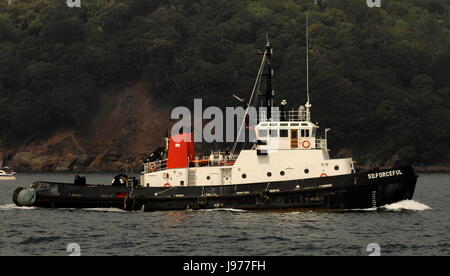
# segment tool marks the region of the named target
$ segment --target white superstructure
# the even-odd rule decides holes
[[[166,160],[146,163],[141,176],[141,186],[148,187],[205,186],[235,185],[293,181],[305,179],[346,175],[355,173],[354,162],[351,158],[343,159],[330,159],[327,143],[327,134],[330,129],[323,130],[324,138],[318,138],[319,126],[311,121],[311,109],[309,87],[307,83],[307,100],[306,104],[293,111],[284,111],[284,107],[287,103],[284,99],[280,106],[281,112],[272,115],[274,92],[272,88],[273,69],[270,60],[273,53],[269,40],[267,41],[266,50],[260,53],[263,57],[253,90],[247,107],[255,103],[257,95],[264,96],[259,105],[258,123],[254,129],[257,141],[251,150],[242,150],[238,155],[234,154],[237,144],[236,142],[231,153],[226,154],[221,152],[213,153],[208,157],[200,158],[194,155],[193,143],[176,143],[173,136],[166,148],[169,156]],[[260,89],[263,77],[267,78],[265,96]],[[244,120],[238,134],[239,138],[245,124]],[[247,117],[249,109],[247,108],[244,118]],[[235,96],[233,96],[243,102],[243,100]]]
[[[289,119],[285,121],[260,122],[255,129],[257,142],[251,150],[243,150],[237,155],[228,155],[222,152],[214,153],[210,156],[189,161],[189,166],[182,168],[166,168],[167,160],[147,163],[141,176],[141,185],[145,187],[202,186],[232,185],[288,181],[350,174],[355,172],[354,162],[351,158],[341,159],[330,159],[327,143],[327,138],[321,139],[317,138],[319,127],[311,121],[295,119],[296,118],[307,118],[311,116],[293,116],[294,112],[289,112]]]

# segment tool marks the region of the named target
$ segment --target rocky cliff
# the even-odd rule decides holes
[[[124,172],[132,169],[141,171],[141,161],[145,156],[164,144],[164,135],[171,125],[170,119],[170,107],[162,106],[154,100],[145,85],[141,83],[137,83],[125,89],[107,91],[102,94],[100,104],[97,109],[91,112],[97,115],[81,129],[71,129],[59,132],[42,141],[36,141],[11,149],[0,149],[0,166],[7,165],[18,171],[57,171],[61,172],[104,171]],[[418,172],[427,173],[443,172],[450,173],[450,163],[446,162],[427,166],[419,164],[415,166]],[[359,169],[364,170],[376,167],[393,167],[399,160],[398,155],[394,154],[392,158],[385,163],[366,160],[366,164],[356,163]],[[341,149],[335,157],[348,157],[352,156],[356,159],[351,149]]]
[[[154,149],[162,145],[164,133],[170,126],[169,109],[158,105],[151,97],[146,87],[141,82],[121,91],[109,91],[101,96],[101,104],[98,109],[91,111],[97,116],[82,129],[72,129],[60,132],[43,141],[34,141],[28,144],[12,149],[4,149],[0,151],[0,160],[7,160],[6,164],[18,171],[122,171],[139,167],[141,158]]]

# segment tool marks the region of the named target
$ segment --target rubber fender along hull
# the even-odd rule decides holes
[[[137,188],[96,185],[90,185],[80,186],[64,183],[35,182],[27,189],[33,189],[37,192],[32,206],[48,208],[118,208],[128,210],[159,211],[172,210],[230,208],[249,210],[285,210],[290,209],[323,210],[363,209],[382,206],[404,200],[413,199],[417,178],[412,166],[392,169],[372,171],[356,174],[352,174],[339,176],[277,182],[234,185],[210,186],[166,187],[135,187]],[[18,206],[18,195],[24,191],[20,191],[13,194],[13,200]]]

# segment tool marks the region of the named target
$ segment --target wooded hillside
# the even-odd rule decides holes
[[[315,5],[313,0],[82,0],[82,8],[68,8],[64,0],[12,0],[0,0],[0,148],[16,147],[45,138],[60,131],[75,129],[82,135],[82,127],[94,119],[101,95],[113,87],[120,87],[139,80],[148,84],[149,92],[159,105],[170,108],[180,105],[191,105],[194,98],[202,98],[205,105],[235,106],[231,94],[249,97],[260,59],[256,52],[264,47],[267,33],[275,49],[274,58],[275,76],[274,87],[278,95],[277,102],[286,98],[291,105],[303,104],[305,100],[306,73],[305,68],[305,12],[309,10],[311,42],[311,87],[314,121],[318,121],[322,127],[331,127],[330,144],[334,150],[349,149],[360,162],[385,161],[393,157],[410,159],[419,164],[434,164],[450,160],[450,39],[449,0],[396,0],[382,1],[382,8],[368,8],[365,0],[337,0],[319,1],[325,5]]]

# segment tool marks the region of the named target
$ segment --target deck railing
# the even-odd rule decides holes
[[[204,167],[225,166],[232,166],[237,159],[239,155],[233,154],[235,155],[217,154],[213,153],[213,155],[200,157],[196,157],[196,159],[189,162],[189,167]],[[159,161],[151,162],[144,164],[144,173],[148,173],[160,171],[167,169],[167,160],[161,160]]]
[[[308,115],[307,111],[304,111],[293,110],[289,111],[285,111],[283,115],[281,112],[273,112],[271,115],[271,121],[274,122],[284,121],[293,122],[303,122],[307,120],[308,116]],[[267,112],[263,110],[264,111],[261,111],[256,119],[258,123],[264,122],[268,122],[267,117]],[[255,120],[255,118],[250,118],[251,122],[255,125],[256,125]]]
[[[327,144],[327,140],[323,139],[316,139],[315,142],[316,149],[328,149]]]

